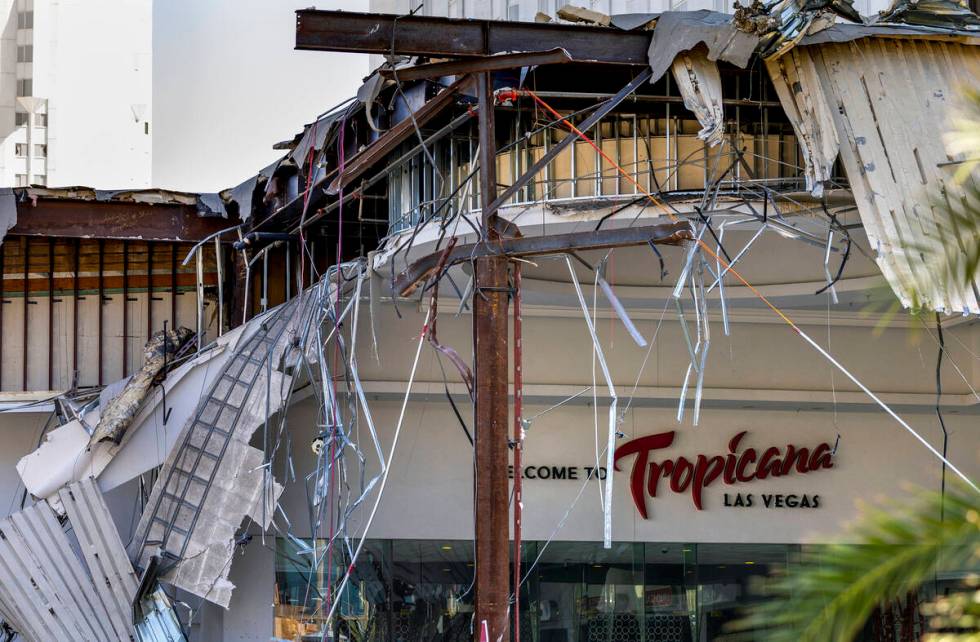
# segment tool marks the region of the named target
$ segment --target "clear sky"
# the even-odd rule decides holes
[[[153,182],[155,187],[211,193],[237,184],[283,154],[272,149],[272,144],[292,137],[319,114],[353,94],[368,71],[367,55],[295,51],[295,10],[312,6],[312,0],[154,0],[153,93]],[[367,0],[319,0],[316,8],[367,11]]]

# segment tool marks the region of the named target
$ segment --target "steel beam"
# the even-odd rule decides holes
[[[475,260],[473,309],[475,368],[475,456],[476,614],[475,641],[509,639],[509,592],[508,425],[508,304],[509,298],[508,261],[505,256],[487,254]],[[496,178],[493,87],[490,73],[483,72],[477,75],[480,152],[480,182],[483,207],[483,232],[495,241],[489,207],[496,194]]]
[[[422,127],[453,103],[460,88],[469,81],[468,76],[458,80],[423,105],[410,117],[405,118],[387,131],[378,139],[361,152],[355,155],[345,163],[344,171],[330,184],[327,190],[328,194],[335,195],[344,187],[361,176],[366,171],[384,159],[415,132],[415,126]]]
[[[139,240],[169,240],[198,241],[229,226],[229,220],[219,217],[201,217],[194,206],[46,199],[40,197],[34,205],[29,202],[19,203],[17,223],[8,233],[17,235],[70,238],[93,238]]]
[[[562,47],[546,51],[536,51],[524,53],[506,54],[425,64],[400,69],[382,68],[379,73],[384,77],[404,81],[439,78],[445,76],[452,76],[483,71],[507,70],[521,67],[572,62],[572,58]]]
[[[503,239],[490,243],[458,245],[450,252],[447,262],[449,266],[477,257],[496,255],[508,257],[524,257],[537,255],[643,245],[650,242],[666,245],[676,245],[693,238],[689,223],[682,222],[647,226],[607,229],[583,232]],[[437,252],[418,259],[395,278],[392,291],[402,296],[409,296],[417,285],[433,273],[443,252]]]
[[[650,31],[624,31],[612,28],[540,23],[445,18],[428,16],[411,16],[305,9],[297,11],[296,49],[378,54],[419,55],[438,57],[475,57],[564,48],[573,61],[628,65],[648,65],[647,53],[651,38]]]
[[[579,136],[570,134],[548,150],[521,176],[503,191],[489,206],[489,213],[492,214],[512,196],[516,193],[568,146],[577,140]],[[622,89],[610,98],[587,118],[578,129],[584,133],[590,129],[637,89],[649,80],[652,74],[651,68],[647,67]]]

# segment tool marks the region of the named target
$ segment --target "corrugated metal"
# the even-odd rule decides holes
[[[132,602],[138,587],[138,579],[125,551],[123,544],[99,489],[92,478],[87,478],[60,490],[59,496],[65,508],[102,603],[106,606],[114,629],[122,636],[128,636],[132,629]]]
[[[26,639],[41,642],[55,640],[130,641],[134,639],[133,627],[128,620],[117,616],[121,609],[126,614],[135,591],[135,580],[117,532],[101,495],[90,478],[64,489],[62,499],[69,508],[70,526],[76,537],[84,562],[78,556],[66,531],[47,502],[43,501],[12,515],[0,523],[0,615]],[[118,566],[118,560],[124,561],[127,566]]]
[[[880,268],[902,304],[949,312],[980,313],[978,283],[965,284],[945,271],[945,257],[963,249],[956,222],[931,205],[930,199],[942,194],[951,200],[961,198],[963,188],[951,182],[952,169],[942,139],[959,94],[965,87],[975,87],[980,77],[980,47],[951,42],[906,38],[868,38],[856,41],[795,48],[787,62],[806,61],[795,68],[807,70],[811,64],[819,82],[810,82],[813,72],[798,76],[792,97],[781,91],[779,95],[790,116],[804,104],[803,117],[809,120],[824,101],[828,107],[840,145],[840,154],[868,237]],[[815,166],[807,170],[818,178],[825,170],[819,149],[832,149],[834,142],[826,137],[812,149]],[[796,127],[801,141],[812,139],[811,133]],[[771,71],[781,67],[770,64]]]

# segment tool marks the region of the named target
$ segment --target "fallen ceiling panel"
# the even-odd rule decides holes
[[[901,303],[907,307],[920,307],[952,313],[980,313],[977,283],[966,284],[949,273],[945,261],[951,255],[964,250],[955,220],[934,204],[940,197],[954,201],[963,197],[963,186],[951,181],[954,168],[942,142],[961,88],[974,86],[980,74],[980,47],[951,42],[919,39],[866,38],[843,44],[832,43],[795,48],[788,58],[768,63],[781,100],[810,156],[808,171],[815,181],[826,174],[835,143],[826,123],[829,114],[840,146],[840,156],[876,261]]]
[[[141,569],[149,568],[152,557],[161,560],[160,580],[227,608],[234,586],[227,579],[234,551],[234,538],[246,515],[265,528],[269,523],[282,487],[273,480],[262,452],[248,445],[254,431],[282,407],[286,393],[291,389],[292,377],[281,371],[285,352],[293,350],[292,339],[302,333],[312,311],[309,292],[248,323],[258,329],[239,344],[206,394],[190,391],[188,398],[172,400],[175,405],[190,404],[196,408],[163,464],[129,548],[130,557]]]

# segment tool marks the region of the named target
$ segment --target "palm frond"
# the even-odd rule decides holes
[[[753,631],[753,639],[761,638],[773,642],[849,642],[862,629],[875,607],[906,595],[943,569],[963,569],[980,561],[980,495],[968,488],[956,485],[947,492],[944,501],[937,495],[923,496],[910,508],[893,506],[888,510],[873,510],[854,532],[859,545],[839,544],[819,549],[799,568],[776,581],[770,598],[753,607],[734,627],[737,631]]]

